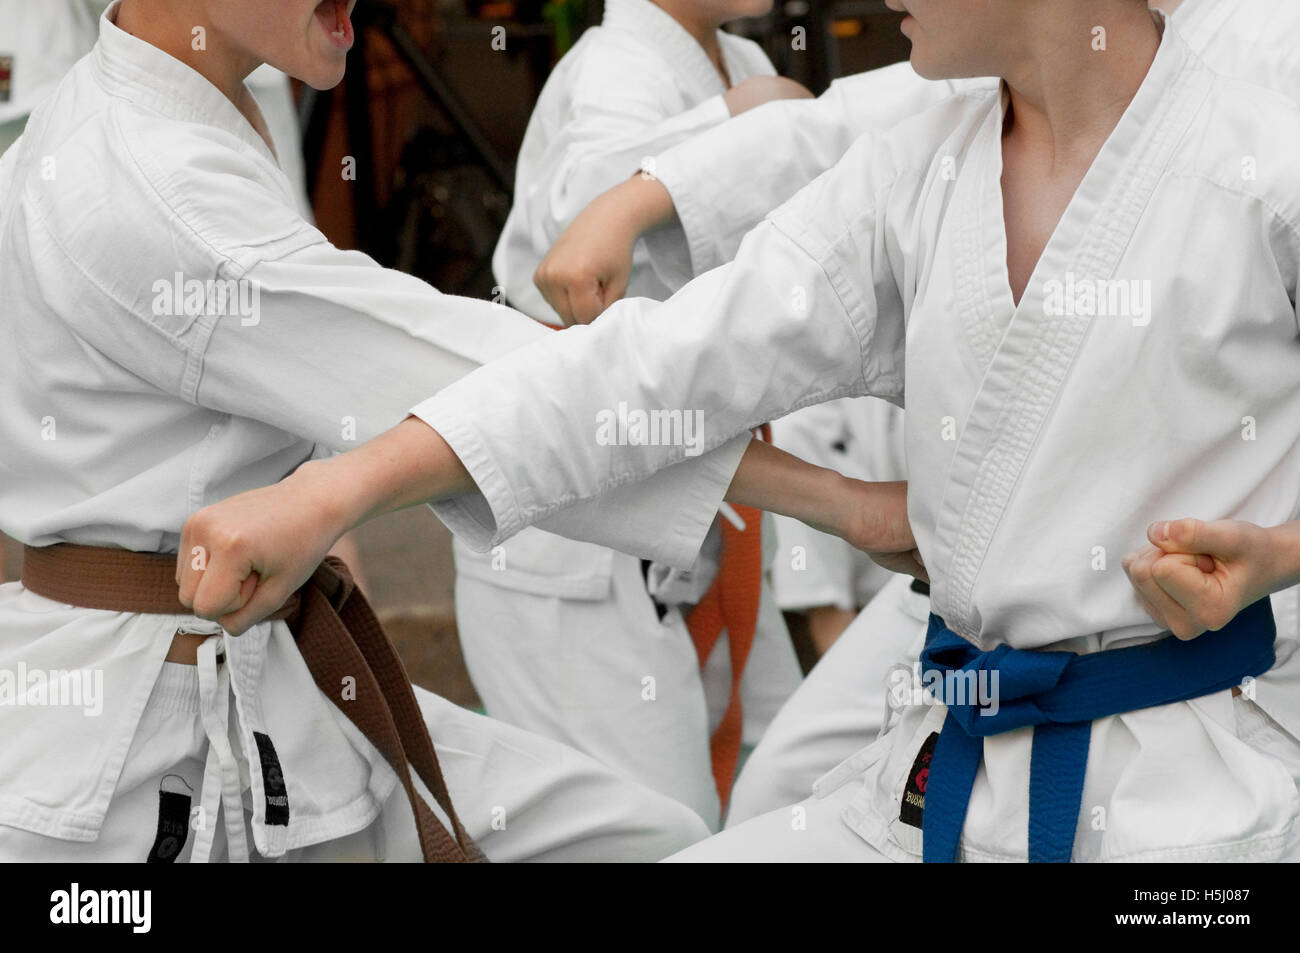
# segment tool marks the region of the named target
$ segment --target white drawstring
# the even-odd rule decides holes
[[[228,860],[239,863],[249,861],[239,769],[229,740],[230,678],[228,666],[218,664],[218,649],[224,645],[224,636],[211,636],[198,646],[197,656],[200,696],[200,714],[209,745],[203,780],[200,807],[203,823],[197,832],[191,859],[191,863],[207,863],[210,859],[218,810],[223,815],[228,845]]]

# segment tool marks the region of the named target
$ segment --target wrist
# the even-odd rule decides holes
[[[1274,592],[1300,584],[1300,520],[1264,530],[1264,557],[1262,561],[1266,569],[1267,577],[1265,581],[1269,592]]]
[[[676,219],[676,211],[671,195],[665,185],[653,173],[638,171],[632,178],[618,188],[623,191],[615,205],[625,226],[634,239],[650,231],[672,224]]]
[[[864,495],[870,496],[870,484],[844,476],[836,471],[828,471],[823,480],[824,488],[819,495],[834,510],[827,516],[835,535],[855,545],[864,540],[864,530],[862,516],[864,509]]]
[[[349,479],[346,471],[353,462],[347,454],[334,457],[309,461],[301,466],[285,480],[286,488],[292,490],[296,498],[304,501],[318,514],[322,527],[335,536],[340,536],[365,520],[368,512],[377,502],[359,491],[365,486]]]

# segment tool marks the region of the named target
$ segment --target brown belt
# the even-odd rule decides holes
[[[462,826],[452,806],[433,745],[406,672],[391,642],[341,560],[329,556],[304,586],[272,618],[287,620],[315,683],[381,753],[400,778],[414,812],[421,847],[425,862],[482,862],[487,860]],[[143,614],[194,615],[179,602],[175,576],[176,556],[58,543],[48,547],[26,547],[21,580],[24,588],[52,600],[86,608]],[[454,839],[414,788],[409,761],[452,824]],[[355,680],[355,699],[343,701],[339,692],[347,677]]]

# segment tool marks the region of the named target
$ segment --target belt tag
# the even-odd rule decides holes
[[[160,784],[159,793],[159,811],[155,841],[146,859],[146,863],[174,863],[184,847],[188,837],[192,799],[188,783],[178,775],[166,775]]]
[[[270,825],[288,826],[289,821],[289,805],[283,773],[275,750],[269,735],[254,731],[253,736],[257,746],[260,760],[266,808],[265,813],[265,824]]]
[[[910,770],[900,803],[899,821],[919,829],[923,827],[923,819],[925,804],[925,795],[933,753],[939,736],[939,732],[931,732],[919,751]]]

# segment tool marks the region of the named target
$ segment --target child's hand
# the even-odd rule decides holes
[[[756,76],[745,80],[728,90],[723,96],[732,117],[765,103],[781,99],[810,99],[814,96],[806,87],[794,80],[778,76]]]
[[[929,577],[916,545],[907,514],[907,482],[873,483],[851,480],[849,484],[855,487],[850,503],[847,528],[838,534],[856,548],[867,553],[874,562],[891,571],[913,576],[927,582]]]
[[[536,269],[532,281],[566,326],[589,323],[625,294],[632,271],[634,246],[644,232],[672,218],[675,213],[670,194],[662,184],[652,178],[639,174],[599,196],[585,208],[561,234]]]
[[[177,578],[181,602],[201,617],[216,620],[232,635],[238,635],[278,609],[310,577],[333,544],[350,526],[312,482],[313,468],[319,464],[308,464],[280,483],[239,494],[195,513],[184,524],[178,556]]]
[[[1282,586],[1268,530],[1251,523],[1231,520],[1208,522],[1192,519],[1153,523],[1147,530],[1151,545],[1128,554],[1122,563],[1145,609],[1157,623],[1185,641],[1225,626],[1240,610]]]

